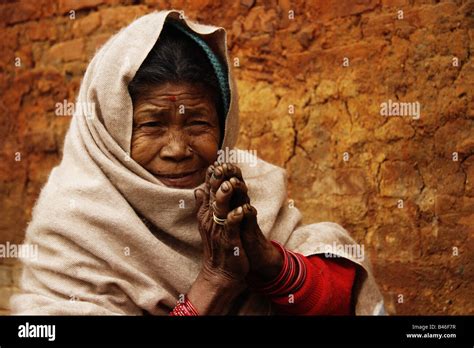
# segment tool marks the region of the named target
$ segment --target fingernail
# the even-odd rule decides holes
[[[222,174],[222,173],[220,169],[216,169],[213,174],[216,178],[220,177]]]
[[[221,188],[224,193],[225,192],[229,191],[230,187],[227,181],[225,182],[221,185]]]
[[[242,214],[242,207],[239,206],[236,210],[235,213],[235,215],[239,215]]]

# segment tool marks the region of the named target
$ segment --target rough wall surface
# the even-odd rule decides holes
[[[202,22],[223,26],[229,31],[229,43],[238,79],[242,123],[239,147],[257,151],[259,157],[289,169],[289,201],[303,212],[305,222],[334,221],[348,229],[370,257],[390,314],[474,314],[473,292],[474,170],[474,68],[472,54],[474,47],[474,1],[396,0],[227,1],[219,0],[174,1],[62,0],[58,2],[38,0],[0,4],[1,53],[0,62],[0,183],[0,244],[21,243],[35,201],[53,166],[59,163],[64,136],[71,118],[55,115],[55,103],[73,102],[89,60],[97,49],[115,32],[135,18],[151,11],[170,8],[183,9],[186,16]],[[8,299],[18,288],[19,264],[13,259],[0,258],[0,314],[8,314]],[[420,114],[381,116],[381,103],[394,102],[419,103]]]

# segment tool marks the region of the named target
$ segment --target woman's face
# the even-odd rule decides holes
[[[192,84],[176,84],[168,83],[149,89],[135,100],[132,141],[131,148],[131,157],[167,186],[179,188],[193,188],[204,182],[207,167],[216,160],[220,137],[219,120],[212,96],[206,89],[201,86]]]

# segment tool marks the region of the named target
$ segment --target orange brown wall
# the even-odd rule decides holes
[[[0,3],[0,113],[0,244],[22,242],[34,203],[51,170],[60,161],[64,136],[70,121],[69,117],[55,115],[55,103],[74,102],[82,77],[93,54],[110,36],[135,18],[154,10],[179,8],[192,19],[226,28],[240,95],[241,123],[239,147],[257,151],[257,156],[288,169],[289,201],[303,212],[305,222],[334,221],[344,226],[365,249],[371,260],[390,314],[473,314],[474,155],[474,67],[472,57],[474,45],[474,1],[383,0],[241,1],[205,0],[191,1],[37,0]],[[8,298],[17,291],[21,266],[13,259],[0,258],[0,314],[8,314]],[[381,104],[389,100],[420,103],[420,117],[387,117],[380,114]]]

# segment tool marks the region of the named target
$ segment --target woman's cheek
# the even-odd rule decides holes
[[[218,144],[218,139],[214,134],[208,133],[207,134],[203,134],[199,136],[194,136],[192,142],[191,146],[199,155],[202,158],[208,163],[208,165],[212,164],[217,158]]]
[[[155,136],[151,136],[138,131],[132,135],[131,151],[131,155],[132,159],[143,166],[150,162],[154,158],[158,148],[159,141]]]

